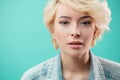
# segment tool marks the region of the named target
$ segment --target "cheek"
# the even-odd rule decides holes
[[[58,28],[54,30],[55,38],[56,40],[58,45],[61,46],[62,44],[63,42],[64,44],[65,38],[65,33],[59,28]]]
[[[69,29],[60,25],[61,24],[57,23],[53,26],[55,26],[54,29],[54,33],[56,38],[58,42],[62,42],[66,40],[68,32]]]
[[[91,43],[93,39],[94,34],[94,30],[91,29],[91,30],[84,31],[84,36],[83,36],[85,40],[87,43]]]

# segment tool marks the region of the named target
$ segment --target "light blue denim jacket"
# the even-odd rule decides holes
[[[58,55],[38,65],[25,72],[21,79],[22,80],[64,80],[62,73],[61,64],[61,58],[59,53]],[[90,54],[91,59],[90,72],[89,79],[87,80],[120,80],[120,64],[112,61],[101,58],[96,56],[91,53]]]

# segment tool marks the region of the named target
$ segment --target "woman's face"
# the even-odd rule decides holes
[[[85,13],[79,12],[72,9],[68,7],[61,4],[58,7],[57,11],[56,12],[54,23],[54,27],[52,35],[53,38],[56,39],[57,43],[59,46],[61,50],[61,53],[70,55],[71,56],[77,57],[81,55],[83,55],[88,52],[92,44],[94,34],[95,30],[94,32],[95,25],[91,17],[89,16]]]

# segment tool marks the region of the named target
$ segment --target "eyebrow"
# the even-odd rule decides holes
[[[60,16],[59,19],[62,18],[73,19],[71,17],[67,16]],[[79,20],[87,18],[92,18],[89,16],[83,16],[79,18]]]
[[[92,17],[88,16],[83,16],[79,18],[82,19],[88,18],[92,19]]]
[[[71,17],[67,16],[60,16],[59,19],[61,18],[65,18],[72,19]]]

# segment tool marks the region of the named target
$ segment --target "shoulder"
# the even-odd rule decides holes
[[[54,57],[52,58],[47,60],[43,62],[42,63],[35,66],[24,73],[21,79],[22,80],[39,80],[37,79],[41,78],[41,80],[46,80],[44,78],[46,77],[48,72],[49,68],[51,68],[51,67],[54,63],[54,62],[56,59],[56,57]]]
[[[102,64],[104,71],[106,77],[110,79],[115,79],[116,80],[120,79],[120,63],[115,62],[110,60],[98,57],[97,57],[101,64]]]

